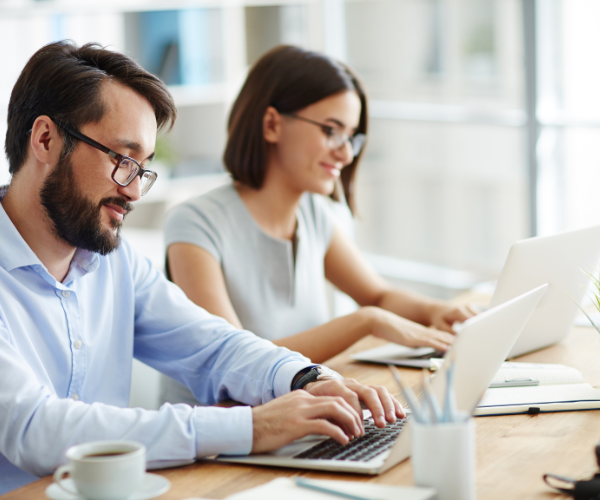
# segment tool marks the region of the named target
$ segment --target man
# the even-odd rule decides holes
[[[323,433],[343,443],[363,433],[360,401],[370,408],[379,427],[403,414],[400,404],[383,389],[321,375],[307,359],[236,328],[191,303],[181,291],[119,240],[119,227],[135,201],[150,188],[157,175],[148,169],[153,155],[157,129],[172,126],[177,111],[163,83],[127,57],[92,44],[79,48],[63,41],[43,47],[28,62],[14,87],[9,105],[6,151],[13,177],[8,188],[0,196],[0,494],[51,472],[63,461],[67,447],[89,440],[124,438],[143,442],[148,449],[148,460],[181,460],[221,453],[242,454],[272,450],[308,434]],[[217,408],[164,405],[157,411],[125,408],[129,398],[131,366],[133,356],[187,385],[199,400],[211,404],[229,397],[254,407]]]

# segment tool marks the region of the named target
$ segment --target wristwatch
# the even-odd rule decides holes
[[[301,370],[295,377],[296,381],[292,384],[292,391],[305,388],[304,387],[308,384],[317,380],[341,380],[343,377],[336,372],[322,365],[313,365]]]

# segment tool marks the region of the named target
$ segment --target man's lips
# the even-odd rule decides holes
[[[112,204],[105,204],[104,207],[106,207],[110,214],[112,218],[118,221],[122,221],[124,217],[127,213],[128,211],[125,209],[116,205]]]

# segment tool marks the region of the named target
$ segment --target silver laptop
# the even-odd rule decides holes
[[[584,297],[584,290],[589,281],[581,270],[587,269],[591,271],[595,269],[600,259],[600,226],[560,233],[552,236],[530,238],[514,243],[510,250],[490,304],[493,307],[545,283],[549,284],[549,289],[506,358],[511,358],[555,344],[567,336],[579,310],[569,294],[580,303]],[[378,363],[392,363],[400,366],[429,367],[435,365],[440,354],[429,348],[411,348],[391,343],[376,348],[356,353],[351,356],[354,360]]]
[[[490,304],[493,307],[544,283],[550,284],[546,294],[508,355],[511,358],[555,344],[567,336],[573,325],[578,309],[570,295],[581,303],[589,281],[582,270],[596,270],[600,257],[600,226],[560,233],[552,236],[528,238],[515,243],[511,248]]]
[[[455,391],[458,410],[473,411],[539,302],[548,286],[544,285],[470,319],[463,324],[460,335],[445,357],[455,360]],[[365,426],[366,434],[343,447],[333,440],[322,436],[309,436],[270,453],[247,456],[219,456],[215,460],[239,463],[372,474],[382,473],[410,456],[410,417],[389,425],[384,429],[378,429],[368,420]],[[445,377],[436,376],[433,381],[434,391],[444,392]],[[440,374],[446,369],[442,365]]]

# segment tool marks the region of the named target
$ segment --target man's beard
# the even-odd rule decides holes
[[[116,197],[104,198],[96,205],[81,193],[74,180],[70,157],[60,159],[53,171],[46,180],[40,192],[41,202],[48,216],[53,224],[53,233],[73,247],[105,255],[119,247],[122,222],[111,218],[111,226],[117,231],[103,230],[101,222],[101,207],[106,204],[113,204],[130,212],[134,207],[123,198]]]

